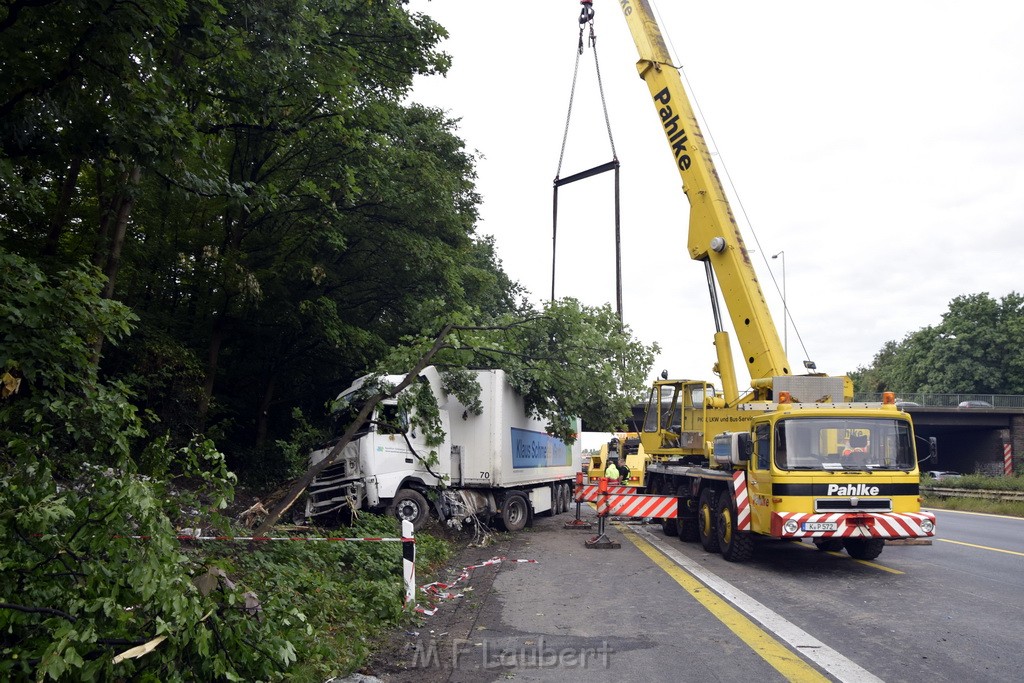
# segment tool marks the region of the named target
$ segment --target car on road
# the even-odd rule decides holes
[[[926,471],[925,474],[928,477],[936,480],[940,480],[956,478],[962,476],[959,472],[951,471]]]
[[[989,408],[993,407],[991,403],[985,401],[979,400],[967,400],[959,403],[958,406],[960,408]]]
[[[896,400],[895,405],[900,408],[921,406],[916,402],[912,401]]]

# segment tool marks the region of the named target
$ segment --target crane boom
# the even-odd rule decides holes
[[[731,404],[736,398],[736,382],[728,336],[719,317],[715,279],[723,292],[728,312],[753,384],[764,385],[760,380],[791,374],[789,363],[720,179],[682,83],[678,67],[674,66],[648,0],[618,0],[639,54],[637,69],[648,88],[690,205],[688,249],[690,257],[705,264],[715,317],[717,355],[726,401]]]

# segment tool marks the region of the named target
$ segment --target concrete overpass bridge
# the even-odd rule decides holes
[[[928,460],[920,466],[924,470],[950,470],[968,474],[977,472],[992,475],[1003,474],[1005,450],[1008,445],[1013,461],[1013,472],[1024,472],[1024,407],[975,407],[965,408],[919,405],[902,407],[912,416],[916,435],[923,438],[936,437],[938,445],[938,464]]]

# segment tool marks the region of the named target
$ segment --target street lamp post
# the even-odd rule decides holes
[[[781,257],[782,267],[782,295],[784,307],[784,351],[788,358],[788,305],[786,291],[786,275],[785,254],[784,250],[779,251],[770,258],[775,259]]]

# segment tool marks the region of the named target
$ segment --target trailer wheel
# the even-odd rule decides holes
[[[709,487],[701,491],[699,499],[697,520],[698,526],[699,538],[704,549],[708,552],[718,552],[719,548],[718,537],[716,531],[716,512],[717,492]]]
[[[414,530],[419,530],[425,523],[429,516],[429,506],[425,497],[417,491],[412,489],[403,489],[397,493],[387,510],[388,514],[395,516],[401,521],[409,521],[413,524]]]
[[[529,506],[526,497],[520,492],[511,492],[505,497],[502,507],[500,522],[504,529],[511,532],[519,531],[526,527],[529,517]]]
[[[872,560],[880,555],[884,547],[884,539],[846,539],[844,543],[846,550],[851,557],[861,560]]]
[[[730,495],[723,492],[719,497],[717,504],[716,528],[718,544],[724,559],[733,562],[742,562],[748,560],[753,554],[753,537],[747,532],[737,531],[736,525],[737,513]]]
[[[823,551],[838,552],[842,550],[844,546],[844,542],[842,538],[828,538],[824,539],[814,539],[814,544],[819,551]]]
[[[561,490],[559,482],[554,482],[548,487],[551,494],[551,503],[550,508],[545,515],[554,517],[562,512],[561,505]]]
[[[562,512],[564,513],[569,511],[572,503],[572,495],[570,483],[564,483],[561,485],[562,503]]]

